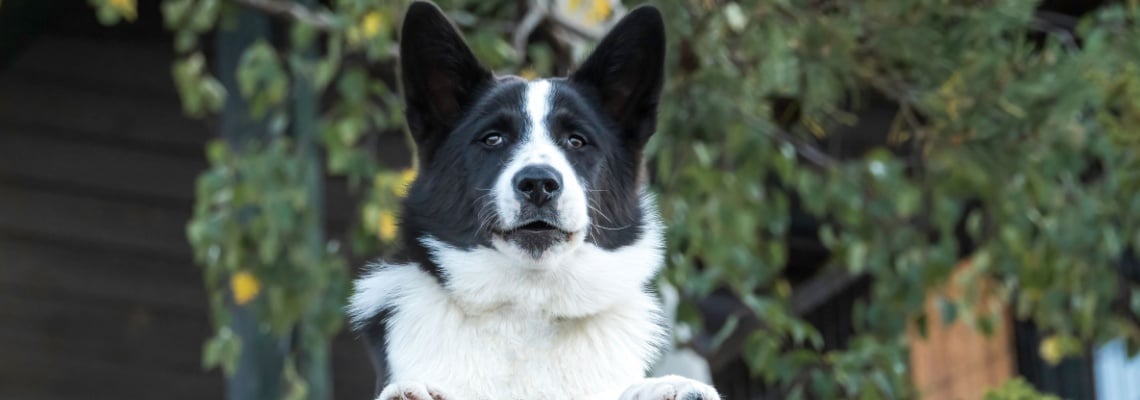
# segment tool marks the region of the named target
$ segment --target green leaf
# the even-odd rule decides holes
[[[196,34],[189,31],[181,30],[175,33],[175,50],[180,53],[191,51],[196,47],[198,43]]]
[[[867,245],[863,242],[855,242],[849,244],[847,250],[847,260],[850,271],[854,273],[861,273],[867,266],[867,251],[868,253]]]
[[[311,47],[314,43],[317,37],[317,30],[312,25],[301,23],[293,24],[290,31],[290,39],[293,48],[302,49]]]
[[[221,327],[215,336],[211,337],[203,346],[203,367],[209,369],[221,366],[224,373],[228,376],[232,376],[236,370],[238,356],[241,348],[241,338],[234,334],[232,330],[228,327]]]
[[[219,13],[221,8],[220,4],[220,0],[196,0],[192,14],[189,15],[188,24],[188,28],[199,33],[203,33],[212,29],[218,19]]]
[[[338,93],[345,98],[345,100],[353,104],[358,104],[364,102],[366,94],[367,84],[367,73],[361,68],[349,68],[343,72],[343,74],[339,80],[337,85]]]
[[[170,30],[181,28],[185,24],[188,19],[188,15],[196,0],[164,0],[161,5],[165,26]]]

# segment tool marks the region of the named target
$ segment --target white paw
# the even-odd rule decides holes
[[[646,379],[627,388],[618,400],[720,400],[719,393],[712,387],[698,381],[673,375],[663,377]]]
[[[376,400],[447,400],[450,398],[437,388],[416,382],[395,382],[387,385],[382,391]]]

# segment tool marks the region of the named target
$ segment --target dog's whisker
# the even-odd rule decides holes
[[[594,211],[602,218],[609,222],[614,222],[613,220],[600,209],[596,206],[592,204],[588,204],[588,208]]]
[[[484,232],[492,226],[495,215],[492,203],[483,203],[483,204],[476,213],[476,218],[480,221],[477,230],[472,234],[475,235]]]

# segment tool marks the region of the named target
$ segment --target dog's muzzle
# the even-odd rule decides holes
[[[516,197],[524,207],[541,208],[551,207],[561,194],[563,184],[561,174],[549,165],[530,165],[520,170],[512,179]]]
[[[559,243],[569,240],[572,233],[562,226],[558,205],[563,186],[563,178],[561,173],[549,165],[535,164],[520,169],[511,179],[514,195],[519,204],[518,213],[512,220],[516,221],[513,225],[502,227],[496,233],[504,239],[515,244],[533,256],[538,257],[547,249]]]

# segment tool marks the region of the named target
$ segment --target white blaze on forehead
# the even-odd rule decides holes
[[[548,165],[560,173],[562,180],[562,191],[556,203],[562,229],[574,231],[584,231],[588,225],[587,202],[585,192],[572,166],[569,162],[563,148],[558,145],[548,126],[548,120],[553,108],[554,86],[549,80],[527,82],[521,107],[526,119],[526,132],[521,132],[510,159],[497,181],[494,192],[495,203],[505,228],[511,228],[519,224],[518,216],[521,205],[514,192],[513,177],[524,167],[534,165]]]
[[[552,84],[548,81],[542,80],[528,83],[525,96],[526,112],[528,119],[530,131],[528,138],[538,135],[549,139],[550,137],[546,121],[552,107]]]

